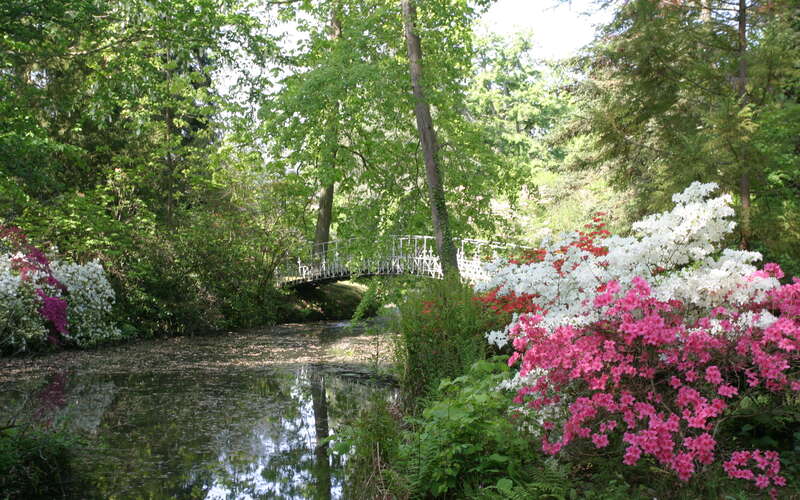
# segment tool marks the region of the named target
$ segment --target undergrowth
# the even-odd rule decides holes
[[[76,450],[82,444],[73,435],[60,431],[13,427],[0,430],[0,499],[6,500],[15,499],[36,499],[77,498],[81,486],[73,467]]]

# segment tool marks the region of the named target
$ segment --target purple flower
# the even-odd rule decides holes
[[[59,333],[63,335],[68,335],[67,308],[67,302],[63,299],[56,297],[47,296],[40,288],[35,291],[42,300],[42,305],[39,310],[40,315],[45,319],[50,321],[54,329]]]

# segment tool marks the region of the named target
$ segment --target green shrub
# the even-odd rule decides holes
[[[190,204],[189,200],[169,217],[163,217],[158,205],[149,206],[148,201],[137,197],[142,194],[121,171],[119,183],[59,198],[48,204],[31,203],[13,223],[21,227],[35,245],[55,244],[63,255],[79,263],[98,259],[102,264],[116,293],[115,318],[125,336],[137,334],[144,336],[191,334],[274,323],[278,320],[283,297],[272,285],[273,272],[280,259],[297,240],[294,229],[283,223],[280,210],[270,204],[280,204],[279,200],[266,197],[262,200],[234,200],[226,183],[226,188],[207,186],[210,191]],[[198,203],[213,199],[213,204]]]
[[[474,495],[477,490],[495,485],[501,479],[518,476],[540,459],[532,443],[518,428],[509,413],[512,397],[510,393],[496,389],[498,384],[512,376],[503,356],[487,361],[478,361],[471,366],[468,374],[451,380],[443,380],[438,390],[439,397],[425,408],[421,417],[410,419],[415,429],[407,438],[401,450],[402,459],[409,471],[414,495],[442,498],[464,498]]]
[[[44,499],[77,497],[77,492],[80,486],[72,466],[76,447],[80,444],[74,437],[62,432],[29,429],[24,431],[15,427],[0,431],[0,499]]]
[[[482,303],[476,300],[472,288],[456,279],[451,278],[443,280],[428,280],[418,289],[408,294],[405,301],[401,304],[397,330],[400,335],[400,345],[397,350],[400,364],[403,368],[401,379],[405,406],[415,407],[420,399],[430,394],[438,385],[440,379],[457,377],[465,373],[471,364],[486,357],[489,347],[483,335],[488,331],[499,327],[498,316],[487,313]]]
[[[363,294],[360,301],[355,310],[351,319],[354,323],[362,320],[368,317],[374,316],[381,306],[382,304],[380,281],[376,280],[370,280],[366,290]]]
[[[399,453],[402,437],[399,419],[392,414],[390,405],[385,394],[379,392],[374,394],[354,421],[337,434],[334,450],[348,455],[345,468],[345,481],[344,490],[345,498],[359,498],[370,499],[377,498],[388,500],[408,498],[408,486],[407,481],[399,466]]]

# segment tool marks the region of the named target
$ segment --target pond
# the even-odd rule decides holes
[[[145,342],[89,352],[71,352],[29,360],[1,360],[0,423],[12,418],[66,427],[88,437],[89,446],[78,467],[91,477],[91,496],[112,499],[142,498],[231,499],[343,499],[343,467],[347,457],[329,454],[324,439],[355,414],[373,393],[392,399],[395,391],[385,372],[391,357],[391,336],[374,326],[353,330],[345,323],[317,323],[305,325],[288,325],[215,337],[171,339]]]

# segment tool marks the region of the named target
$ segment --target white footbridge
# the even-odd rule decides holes
[[[275,280],[279,288],[344,280],[359,276],[392,275],[404,274],[436,278],[442,278],[441,262],[436,250],[435,238],[431,236],[405,235],[373,240],[361,238],[331,241],[315,246],[309,243],[307,254],[289,257],[276,269]],[[462,279],[473,283],[489,278],[483,265],[500,256],[518,255],[528,249],[520,246],[481,240],[455,238],[459,271]]]

